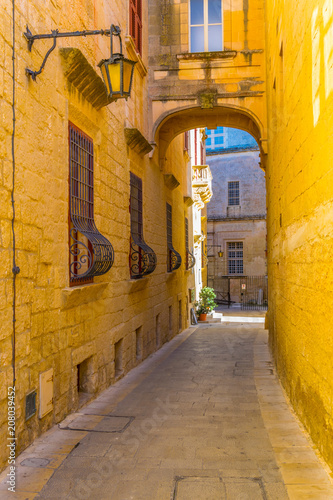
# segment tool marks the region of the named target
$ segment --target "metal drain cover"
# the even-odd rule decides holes
[[[172,500],[191,500],[195,499],[206,500],[247,499],[256,500],[263,500],[267,498],[262,479],[257,477],[248,477],[240,478],[236,477],[196,476],[176,476]]]
[[[191,500],[195,499],[206,500],[222,500],[226,499],[225,490],[222,480],[218,477],[200,477],[195,476],[191,477],[175,477],[175,485],[173,497],[173,500]]]
[[[131,416],[109,416],[103,415],[83,414],[79,414],[78,416],[69,422],[65,423],[65,425],[60,424],[60,428],[64,430],[89,431],[92,432],[119,433],[123,433],[135,418]]]
[[[21,466],[32,467],[39,468],[46,467],[50,462],[50,460],[43,458],[27,458],[20,463]]]

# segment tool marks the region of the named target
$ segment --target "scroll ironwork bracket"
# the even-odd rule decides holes
[[[52,47],[48,50],[46,54],[39,70],[38,71],[34,71],[28,68],[25,69],[27,75],[32,77],[31,78],[35,81],[36,81],[36,77],[43,71],[44,67],[49,56],[56,46],[56,35],[58,32],[58,30],[54,30],[53,32],[52,30],[53,38],[53,43]],[[31,41],[31,47],[29,44],[29,50],[30,50],[34,40],[33,39],[28,41],[28,45]]]
[[[60,33],[58,29],[51,31],[51,34],[39,34],[33,35],[30,30],[28,26],[26,26],[26,30],[23,34],[27,41],[28,45],[28,50],[31,52],[35,40],[42,39],[49,39],[53,38],[53,44],[46,54],[39,70],[38,71],[34,71],[28,68],[27,67],[25,71],[27,76],[31,76],[31,77],[35,82],[37,76],[43,71],[44,67],[49,56],[56,46],[56,38],[73,37],[95,35],[103,35],[111,37],[111,50],[112,52],[113,44],[112,40],[113,36],[119,37],[120,43],[120,49],[122,53],[121,31],[120,27],[112,24],[110,29],[104,30],[89,30],[70,32]]]

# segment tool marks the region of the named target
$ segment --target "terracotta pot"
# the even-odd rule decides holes
[[[207,313],[201,313],[199,316],[199,321],[206,321],[207,317]]]

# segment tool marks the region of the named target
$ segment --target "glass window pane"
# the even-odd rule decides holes
[[[204,50],[204,27],[202,26],[200,27],[191,27],[191,52],[203,52]]]
[[[190,6],[191,10],[191,25],[203,24],[204,22],[204,13],[203,0],[191,0]]]
[[[222,27],[223,26],[220,25],[216,26],[208,26],[208,51],[221,51],[223,50],[222,45]]]
[[[222,23],[222,19],[221,0],[208,0],[208,24],[213,24]]]

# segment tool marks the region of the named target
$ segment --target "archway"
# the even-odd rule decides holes
[[[242,152],[232,151],[233,155],[237,157],[226,162],[219,160],[223,165],[223,199],[219,199],[211,214],[207,213],[205,218],[208,223],[206,246],[207,274],[207,284],[217,291],[220,281],[226,279],[230,287],[230,278],[236,278],[237,290],[229,291],[228,308],[231,302],[243,306],[243,298],[249,298],[252,309],[267,309],[267,298],[266,205],[265,174],[258,169],[258,152]],[[249,111],[233,106],[220,105],[211,108],[193,107],[180,108],[160,116],[160,120],[155,122],[154,132],[157,145],[156,153],[162,170],[168,158],[168,148],[172,141],[179,135],[189,130],[200,128],[215,129],[220,126],[226,129],[236,129],[244,131],[251,135],[258,144],[260,157],[259,166],[264,170],[265,166],[266,152],[265,130],[260,120]],[[219,266],[211,284],[209,283],[208,256],[208,246],[221,249],[224,255],[223,266]],[[234,253],[232,245],[241,245],[241,248],[237,246],[237,253],[242,253],[242,271],[235,271],[235,277],[230,269],[229,257]],[[228,184],[237,184],[239,201],[231,205],[238,205],[228,207]],[[266,296],[257,300],[259,289],[262,294],[266,289]],[[238,159],[239,154],[248,155],[246,159]],[[254,172],[256,167],[261,173],[260,179],[258,174]],[[216,272],[215,260],[213,258],[213,268]],[[260,212],[254,212],[259,206]],[[210,163],[205,161],[209,168]],[[215,177],[213,173],[213,183]]]
[[[267,152],[266,147],[266,131],[263,125],[257,117],[249,111],[239,107],[222,105],[224,106],[215,106],[210,108],[196,107],[179,108],[160,116],[156,121],[152,131],[155,142],[158,146],[158,156],[159,164],[163,166],[169,145],[176,136],[188,130],[196,128],[205,127],[212,129],[220,126],[244,130],[253,136],[259,145],[261,162],[261,168],[265,169],[265,161]]]

